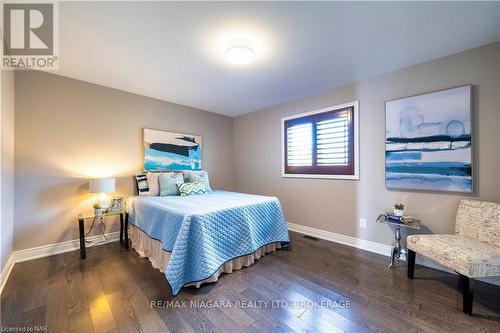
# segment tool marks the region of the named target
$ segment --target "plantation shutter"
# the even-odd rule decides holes
[[[353,107],[329,111],[287,120],[284,122],[285,150],[285,173],[294,174],[354,175],[354,158]]]
[[[317,123],[317,135],[316,139],[317,145],[317,166],[323,166],[348,165],[349,159],[348,153],[349,145],[349,115],[347,111],[341,111],[341,112],[330,114],[320,118]]]
[[[287,145],[288,149],[287,160],[287,164],[291,166],[312,166],[313,150],[313,127],[311,122],[307,122],[290,126],[287,130]]]

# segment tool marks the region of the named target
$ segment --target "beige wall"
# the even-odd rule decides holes
[[[16,171],[15,218],[15,250],[29,248],[78,238],[77,219],[78,212],[88,212],[95,197],[88,193],[88,177],[117,176],[117,194],[133,194],[132,174],[141,171],[142,127],[203,135],[203,167],[209,172],[214,189],[233,189],[232,160],[232,118],[71,79],[40,72],[18,71],[16,75],[15,164]],[[108,231],[116,230],[116,222]]]
[[[452,233],[454,226],[454,218],[458,202],[466,194],[453,194],[386,190],[384,182],[385,101],[467,84],[473,84],[475,159],[474,163],[476,192],[471,197],[500,202],[500,88],[499,84],[500,42],[472,50],[344,86],[322,93],[239,117],[234,121],[234,151],[235,187],[236,191],[276,195],[283,204],[287,220],[293,223],[387,244],[392,242],[392,233],[387,226],[374,223],[375,218],[395,202],[404,201],[408,210],[413,211],[422,218],[424,224],[434,233]],[[351,101],[360,100],[360,181],[281,178],[280,147],[281,141],[280,124],[281,117]],[[369,221],[366,229],[359,228],[359,218],[365,218]]]
[[[1,149],[0,170],[0,223],[1,227],[0,242],[0,272],[2,272],[9,257],[13,250],[14,207],[14,98],[14,71],[0,71],[1,78],[0,83],[1,87],[0,120],[0,145]]]

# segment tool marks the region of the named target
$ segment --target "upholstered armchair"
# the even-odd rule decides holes
[[[423,255],[458,273],[460,277],[463,294],[463,312],[468,315],[472,314],[473,294],[473,279],[491,276],[500,276],[500,204],[473,200],[461,200],[457,213],[454,235],[412,235],[407,237],[408,257],[407,275],[411,280],[414,276],[414,270],[416,253]]]

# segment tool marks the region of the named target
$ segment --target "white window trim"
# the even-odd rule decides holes
[[[310,111],[281,118],[281,176],[284,178],[304,178],[327,179],[355,180],[359,180],[359,100],[331,106],[316,110]],[[306,116],[317,114],[338,109],[348,108],[353,106],[354,112],[354,175],[333,175],[311,174],[287,174],[285,171],[285,162],[284,137],[285,121]]]

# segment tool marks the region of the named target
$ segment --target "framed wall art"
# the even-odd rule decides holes
[[[430,190],[434,191],[473,192],[471,128],[471,85],[464,86],[386,102],[386,133],[385,168],[386,188],[393,189]]]

